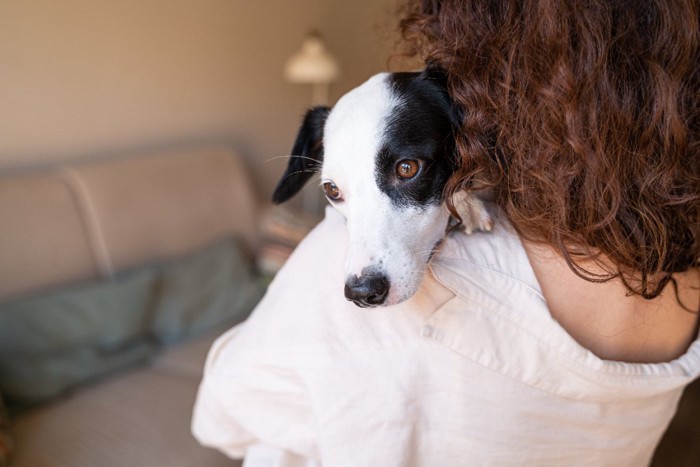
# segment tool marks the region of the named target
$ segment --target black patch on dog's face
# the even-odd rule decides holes
[[[442,201],[443,189],[455,166],[455,154],[454,131],[457,118],[455,109],[446,91],[444,78],[440,73],[426,71],[419,73],[394,73],[388,78],[391,89],[399,103],[387,120],[381,146],[376,159],[375,176],[378,185],[382,191],[388,195],[396,207],[421,207],[438,204]],[[415,160],[420,162],[420,170],[412,179],[401,179],[397,174],[397,164],[403,160]]]

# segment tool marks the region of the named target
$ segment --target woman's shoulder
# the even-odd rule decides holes
[[[494,210],[495,226],[493,232],[453,235],[433,265],[436,278],[470,303],[475,303],[517,325],[521,332],[530,334],[546,345],[556,349],[571,361],[580,361],[592,368],[611,367],[611,371],[656,372],[652,367],[627,368],[615,367],[612,362],[643,363],[663,363],[696,353],[700,344],[698,337],[698,314],[685,311],[676,299],[673,287],[669,286],[662,296],[651,301],[629,296],[623,284],[614,282],[599,284],[586,281],[572,272],[565,260],[549,248],[536,246],[523,241],[502,214]],[[694,271],[676,277],[682,301],[687,305],[700,303],[700,276]],[[700,361],[695,357],[694,369]]]
[[[697,309],[700,304],[700,275],[696,270],[674,275],[675,287],[668,285],[660,296],[649,300],[637,295],[630,295],[620,278],[601,283],[593,283],[578,276],[570,269],[565,260],[551,249],[545,246],[525,244],[530,262],[540,284],[551,314],[576,341],[600,357],[605,359],[632,362],[665,362],[678,358],[686,352],[692,342],[698,338],[698,312],[692,313],[688,308]],[[605,272],[593,263],[583,265],[587,270]]]

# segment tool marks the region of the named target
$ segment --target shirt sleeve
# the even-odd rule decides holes
[[[310,458],[316,457],[315,438],[315,426],[312,408],[303,385],[294,370],[281,364],[285,360],[273,355],[262,355],[257,357],[251,352],[236,352],[236,336],[244,329],[244,325],[232,330],[217,340],[210,351],[203,380],[200,386],[194,410],[192,426],[193,434],[201,444],[218,449],[233,458],[243,458],[248,448],[255,445],[263,444]]]
[[[203,445],[215,448],[234,458],[242,458],[250,447],[261,444],[290,453],[312,459],[318,459],[317,430],[310,394],[299,374],[299,360],[292,357],[287,351],[300,333],[293,330],[313,328],[318,322],[317,317],[327,303],[323,301],[322,294],[310,294],[302,282],[312,280],[317,284],[326,281],[330,284],[337,282],[336,278],[327,279],[327,269],[342,260],[344,245],[336,239],[345,235],[344,219],[334,211],[327,211],[326,217],[299,246],[270,286],[265,296],[246,322],[230,330],[219,338],[210,350],[193,412],[192,431],[196,439]],[[319,275],[310,279],[310,273]],[[329,267],[329,258],[334,258]]]

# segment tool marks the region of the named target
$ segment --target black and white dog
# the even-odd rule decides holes
[[[349,243],[345,267],[345,297],[361,307],[397,304],[409,298],[417,291],[430,260],[445,236],[451,216],[444,203],[443,190],[455,167],[456,157],[454,131],[459,124],[459,115],[446,91],[444,75],[439,72],[427,70],[419,73],[379,74],[343,96],[333,108],[317,107],[309,110],[299,131],[288,167],[273,195],[273,202],[281,203],[295,195],[315,173],[320,171],[322,187],[329,201],[347,220]],[[455,200],[465,231],[474,229],[491,230],[491,220],[482,203],[471,195],[460,193],[460,199]]]

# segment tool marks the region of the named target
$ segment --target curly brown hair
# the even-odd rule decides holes
[[[464,113],[457,139],[461,165],[448,184],[447,194],[468,187],[475,178],[493,189],[496,201],[524,239],[554,246],[578,275],[590,281],[606,281],[619,276],[630,291],[649,299],[659,295],[675,273],[699,267],[700,250],[700,69],[699,2],[691,0],[501,0],[409,0],[400,23],[405,55],[418,58],[447,72],[449,93]],[[581,265],[589,259],[605,266],[605,274],[593,273]]]

